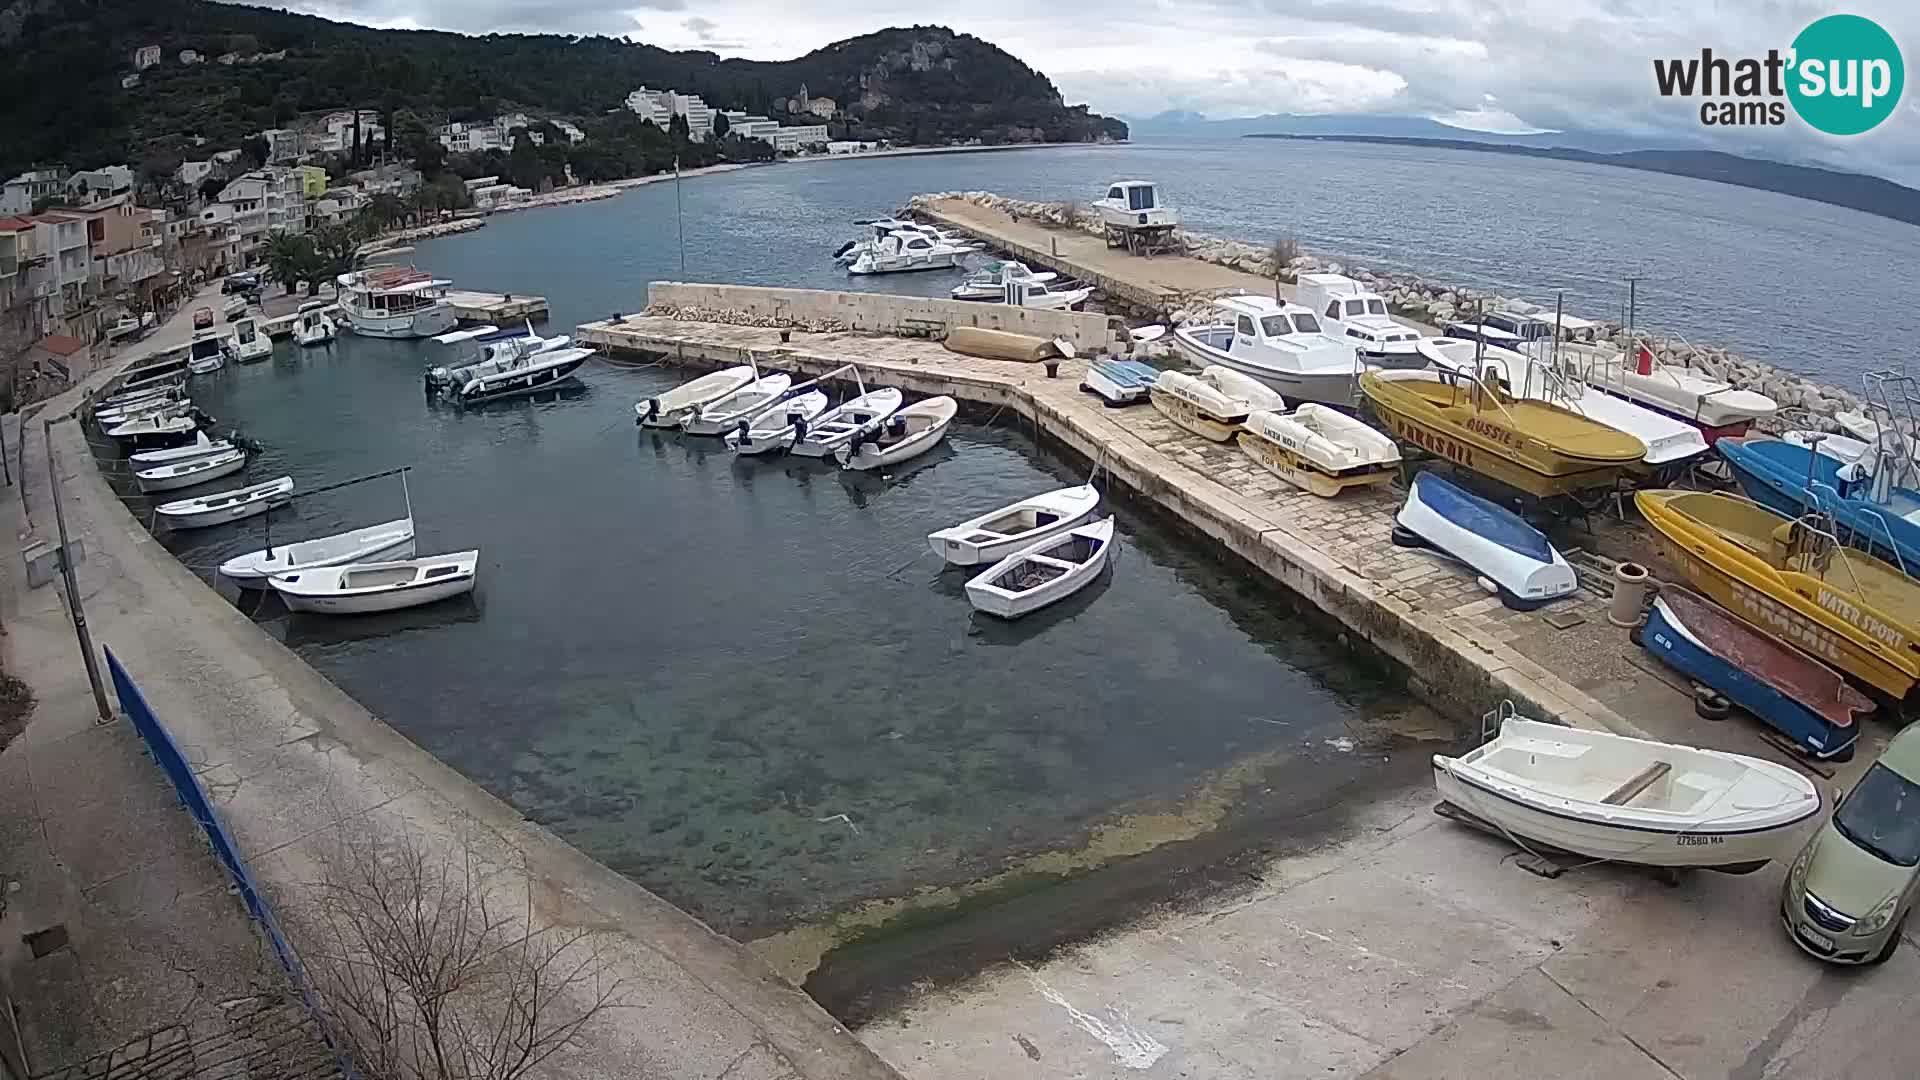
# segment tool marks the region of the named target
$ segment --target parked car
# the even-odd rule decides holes
[[[242,293],[256,291],[261,287],[259,274],[251,272],[244,272],[230,275],[222,281],[222,294]]]
[[[1906,920],[1920,890],[1920,724],[1900,733],[1841,801],[1828,821],[1814,834],[1791,865],[1782,897],[1782,916],[1790,934],[1803,950],[1821,959],[1845,964],[1881,964],[1898,949]]]

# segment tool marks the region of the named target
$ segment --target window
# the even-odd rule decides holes
[[[1136,211],[1152,209],[1154,204],[1154,192],[1151,186],[1137,186],[1128,190],[1128,200],[1129,208]]]
[[[1294,322],[1299,333],[1316,333],[1320,332],[1320,326],[1314,316],[1309,313],[1302,312],[1294,316]]]
[[[1347,300],[1345,306],[1345,312],[1348,317],[1364,314],[1364,303],[1359,300]]]
[[[1330,319],[1336,319],[1339,317],[1340,301],[1336,300],[1330,302],[1325,312],[1326,317]]]
[[[1243,315],[1236,318],[1236,329],[1238,334],[1251,339],[1255,337],[1253,322],[1248,316]]]
[[[1120,187],[1116,186],[1111,188],[1107,194],[1107,198],[1115,200],[1120,200],[1124,198],[1123,191]]]
[[[1897,866],[1910,867],[1920,864],[1920,788],[1882,764],[1875,763],[1834,814],[1833,823],[1837,831],[1863,850]]]
[[[1263,332],[1270,337],[1284,336],[1292,332],[1292,327],[1286,315],[1271,315],[1264,317],[1260,320]]]
[[[1377,315],[1386,315],[1384,303],[1381,299],[1369,299],[1367,302],[1367,309],[1369,313]]]

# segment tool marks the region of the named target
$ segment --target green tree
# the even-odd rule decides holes
[[[716,111],[713,116],[712,123],[714,136],[718,139],[725,139],[731,129],[731,123],[723,112]]]
[[[310,285],[323,269],[311,239],[306,236],[279,233],[272,236],[268,243],[266,257],[269,277],[291,291],[298,282],[307,281]]]
[[[400,197],[390,192],[382,192],[374,195],[362,209],[359,216],[368,222],[370,234],[380,232],[402,221],[407,214],[407,206]]]
[[[243,156],[256,168],[266,163],[270,153],[270,143],[263,135],[255,135],[242,140],[240,146]]]
[[[512,184],[532,190],[539,190],[545,177],[540,158],[525,129],[518,129],[509,155],[507,177]]]
[[[684,147],[691,142],[690,129],[686,116],[677,113],[671,117],[668,128],[668,133],[673,145],[676,149]]]
[[[355,228],[348,224],[329,224],[318,227],[309,234],[313,255],[312,272],[306,279],[308,283],[308,295],[313,295],[322,282],[329,282],[354,269],[360,239]]]

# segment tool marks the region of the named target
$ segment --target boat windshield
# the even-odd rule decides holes
[[[1861,849],[1887,862],[1903,867],[1920,866],[1920,788],[1883,764],[1877,762],[1863,777],[1835,814],[1833,820],[1836,830]]]
[[[1318,333],[1320,329],[1316,318],[1311,313],[1301,312],[1293,316],[1294,323],[1298,332],[1303,333]]]
[[[219,354],[222,348],[222,342],[217,338],[210,337],[191,342],[189,358],[195,361],[208,359]]]
[[[1368,313],[1376,315],[1386,315],[1386,310],[1383,299],[1371,298],[1367,300],[1367,307]]]
[[[1269,337],[1284,336],[1293,333],[1293,327],[1286,315],[1272,315],[1261,318],[1261,328],[1264,334]]]

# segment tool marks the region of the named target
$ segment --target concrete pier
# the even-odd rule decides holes
[[[447,300],[462,323],[488,323],[499,325],[529,320],[544,321],[548,318],[548,302],[545,297],[460,290],[448,290]]]

